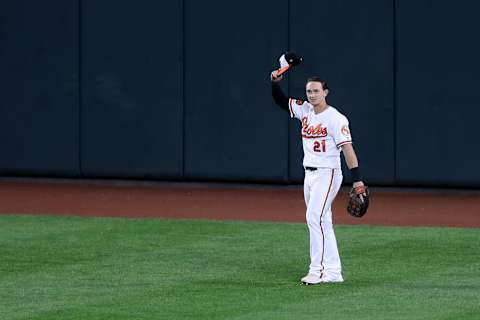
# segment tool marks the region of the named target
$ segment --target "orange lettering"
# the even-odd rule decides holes
[[[322,127],[321,123],[316,126],[310,126],[306,117],[305,117],[303,118],[302,119],[302,133],[306,135],[310,135],[319,136],[323,137],[328,135],[326,127]]]

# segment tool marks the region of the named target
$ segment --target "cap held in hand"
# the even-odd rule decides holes
[[[295,53],[291,52],[286,52],[281,56],[279,60],[280,62],[280,66],[282,67],[288,65],[295,66],[299,64],[303,61],[303,57],[302,57]]]
[[[280,64],[280,68],[276,70],[276,72],[275,76],[278,77],[280,76],[287,71],[292,67],[297,65],[303,62],[303,57],[295,53],[291,52],[287,52],[283,54],[282,54],[279,59]]]

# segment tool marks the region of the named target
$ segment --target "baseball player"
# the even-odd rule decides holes
[[[304,154],[303,165],[305,170],[304,187],[304,197],[306,205],[306,221],[308,226],[310,238],[310,264],[308,274],[301,279],[302,284],[310,285],[322,283],[343,282],[341,264],[332,222],[332,215],[331,206],[341,186],[342,178],[340,152],[343,151],[346,163],[353,177],[353,186],[358,194],[364,194],[365,188],[360,172],[356,155],[353,148],[351,135],[347,118],[332,106],[328,105],[326,100],[329,90],[326,82],[317,77],[308,78],[306,85],[306,94],[308,102],[299,99],[287,98],[282,91],[280,85],[283,75],[277,76],[277,71],[273,71],[271,75],[272,89],[272,95],[276,104],[288,112],[292,118],[296,118],[301,121],[301,131]]]

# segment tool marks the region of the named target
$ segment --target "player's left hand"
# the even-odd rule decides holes
[[[347,206],[347,212],[354,217],[360,218],[367,212],[369,205],[370,193],[367,186],[366,187],[362,181],[359,181],[354,183],[352,188],[349,193],[349,198]]]
[[[358,181],[353,183],[353,189],[354,189],[356,194],[357,194],[363,203],[364,200],[365,195],[366,197],[366,189],[364,184],[363,181]]]

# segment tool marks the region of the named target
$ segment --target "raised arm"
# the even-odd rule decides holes
[[[289,112],[289,99],[286,97],[281,88],[280,83],[283,77],[281,76],[278,77],[274,75],[275,71],[271,74],[272,96],[276,104],[282,109],[288,112]]]

